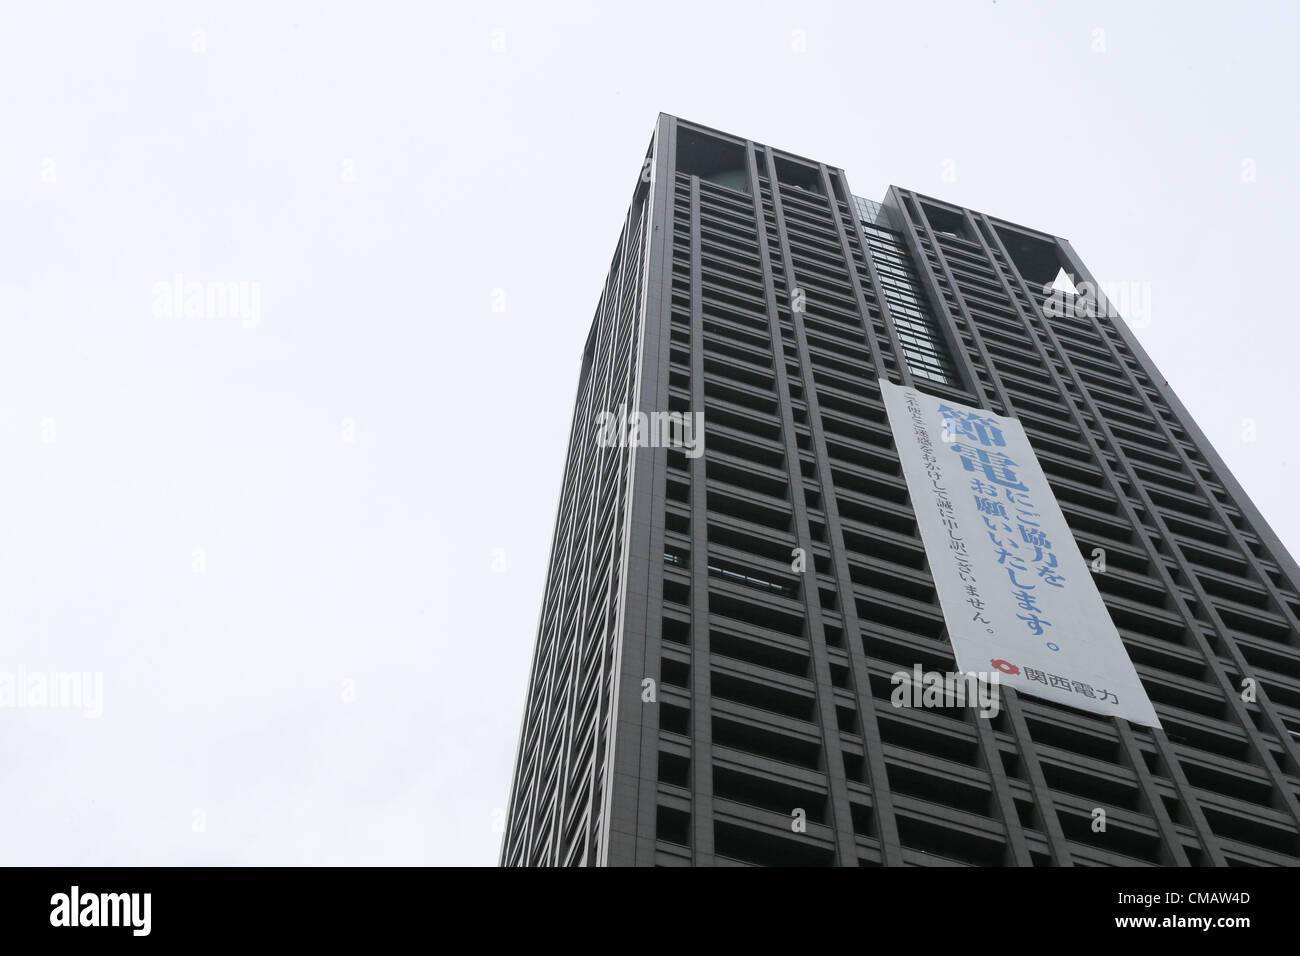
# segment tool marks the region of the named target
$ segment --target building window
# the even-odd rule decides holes
[[[927,295],[922,287],[901,234],[895,230],[885,206],[854,196],[855,208],[862,223],[867,242],[909,371],[915,376],[955,387],[960,385],[954,361]]]
[[[715,185],[745,193],[751,192],[745,147],[741,144],[711,136],[705,133],[682,127],[678,131],[676,164],[677,172],[696,176]]]

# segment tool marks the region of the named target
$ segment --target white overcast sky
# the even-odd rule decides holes
[[[1294,442],[1298,331],[1291,304],[1298,230],[1295,6],[1287,4],[983,2],[941,3],[398,4],[394,3],[8,3],[0,15],[0,490],[0,670],[102,672],[103,717],[35,707],[0,709],[0,863],[494,863],[514,755],[581,347],[657,113],[662,110],[845,168],[854,192],[878,200],[891,182],[1069,238],[1101,281],[1150,284],[1152,321],[1137,334],[1285,543],[1300,549]],[[258,321],[155,315],[154,283],[259,283]]]

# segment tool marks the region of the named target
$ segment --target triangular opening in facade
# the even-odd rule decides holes
[[[1062,267],[1050,286],[1051,290],[1064,292],[1074,295],[1078,295],[1078,290],[1070,277]]]

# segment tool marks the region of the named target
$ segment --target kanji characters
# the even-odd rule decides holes
[[[998,452],[989,452],[982,448],[953,444],[952,449],[960,456],[964,469],[971,472],[981,472],[988,481],[1007,488],[1025,491],[1026,487],[1018,478],[1014,471],[1019,465],[1005,454]]]
[[[1000,425],[994,418],[969,409],[963,410],[955,409],[946,404],[941,404],[938,410],[940,414],[945,416],[945,428],[949,430],[986,446],[1005,447],[1005,441]]]

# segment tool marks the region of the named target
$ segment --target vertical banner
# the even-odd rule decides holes
[[[1021,692],[1106,716],[1119,716],[1144,726],[1161,726],[1020,422],[881,380],[882,394],[958,667],[965,672],[999,672],[999,681]]]

